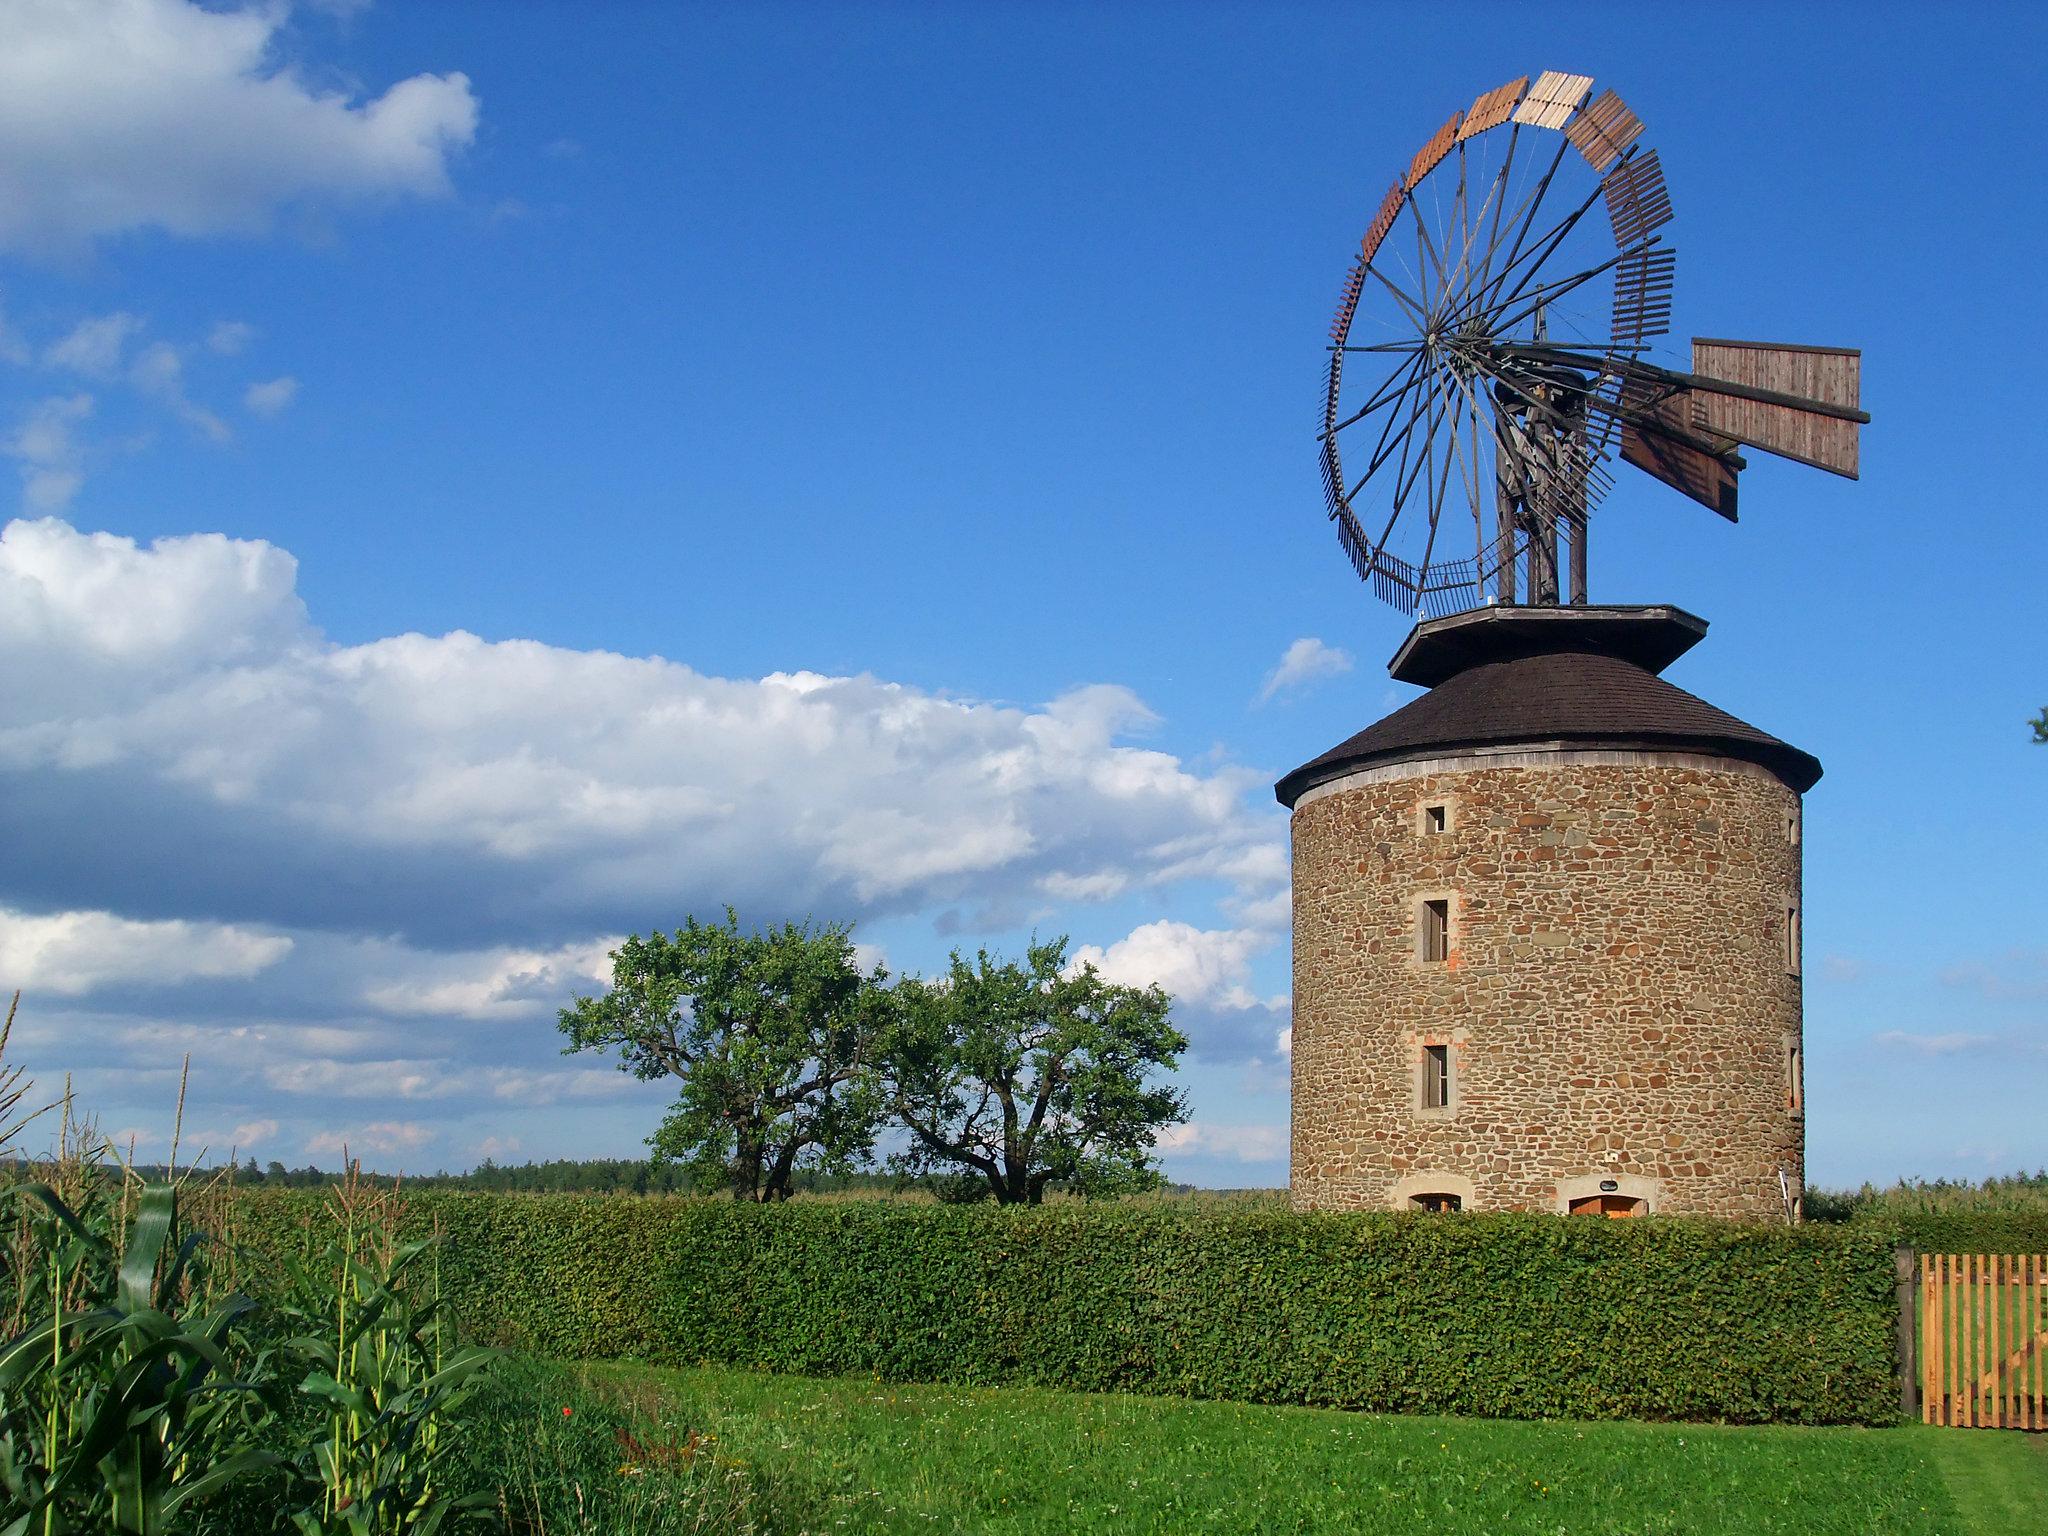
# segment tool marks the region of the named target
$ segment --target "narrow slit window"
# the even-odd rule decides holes
[[[1425,1109],[1438,1110],[1448,1108],[1450,1101],[1450,1069],[1449,1046],[1445,1044],[1431,1044],[1423,1047],[1423,1105]]]
[[[1797,975],[1800,971],[1800,913],[1797,905],[1789,905],[1785,910],[1785,966],[1789,974]]]
[[[1799,1113],[1803,1108],[1801,1048],[1797,1045],[1787,1046],[1787,1080],[1786,1089],[1788,1112]]]
[[[1422,958],[1425,962],[1439,963],[1447,960],[1449,952],[1448,936],[1449,928],[1449,899],[1426,900],[1422,904],[1421,922]]]
[[[1431,835],[1443,834],[1447,829],[1447,806],[1443,804],[1432,804],[1424,807],[1423,822],[1425,833]]]

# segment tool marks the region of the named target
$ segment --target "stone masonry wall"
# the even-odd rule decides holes
[[[1768,771],[1740,762],[1667,753],[1531,751],[1369,769],[1304,794],[1293,814],[1294,955],[1292,1197],[1300,1208],[1389,1207],[1421,1192],[1459,1192],[1467,1209],[1555,1210],[1609,1178],[1660,1212],[1782,1219],[1779,1170],[1796,1196],[1803,1187],[1803,1086],[1794,1079],[1802,1023],[1796,921],[1788,957],[1787,912],[1800,906],[1799,797]],[[1453,1095],[1448,1109],[1423,1109],[1422,1047],[1435,1042],[1451,1046]],[[1420,958],[1420,903],[1449,899],[1450,957],[1436,964]],[[1426,831],[1424,809],[1446,806],[1446,831]]]

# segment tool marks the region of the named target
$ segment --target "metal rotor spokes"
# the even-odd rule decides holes
[[[1656,151],[1641,145],[1643,123],[1612,90],[1591,100],[1590,78],[1550,71],[1487,91],[1436,130],[1381,199],[1345,283],[1332,334],[1319,431],[1326,502],[1350,561],[1380,596],[1405,612],[1448,613],[1488,598],[1542,602],[1585,601],[1586,518],[1613,483],[1608,467],[1618,455],[1732,516],[1737,440],[1854,471],[1855,354],[1698,343],[1691,375],[1649,365],[1643,354],[1669,327],[1676,258],[1659,233],[1674,215]],[[1821,426],[1798,416],[1802,404],[1825,414]],[[1561,547],[1570,554],[1568,588],[1558,569]]]

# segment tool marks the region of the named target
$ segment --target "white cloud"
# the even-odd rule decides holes
[[[543,920],[550,931],[615,932],[733,900],[744,912],[845,915],[1215,879],[1262,897],[1286,879],[1278,813],[1253,814],[1245,797],[1263,781],[1229,766],[1205,770],[1119,739],[1152,719],[1128,689],[1092,685],[1033,710],[944,698],[869,677],[780,672],[757,680],[709,677],[675,662],[448,633],[334,646],[313,630],[293,589],[293,560],[268,544],[203,535],[137,544],[45,519],[0,530],[0,668],[23,682],[0,731],[0,772],[58,794],[69,774],[91,771],[139,840],[204,838],[205,869],[188,869],[166,850],[151,879],[261,893],[281,925],[427,929],[464,941]],[[65,827],[8,818],[0,799],[0,834],[68,841]],[[361,918],[339,911],[359,891]]]
[[[27,364],[33,360],[33,351],[24,337],[15,329],[7,318],[4,308],[0,308],[0,362],[21,366]]]
[[[65,369],[99,380],[111,379],[122,372],[127,344],[143,327],[143,321],[133,314],[123,311],[81,320],[64,337],[46,347],[42,359],[46,366]]]
[[[1267,702],[1277,694],[1302,688],[1312,682],[1350,672],[1354,664],[1351,654],[1340,648],[1327,646],[1317,637],[1302,637],[1290,643],[1276,667],[1268,673],[1258,696],[1258,702]]]
[[[1291,1023],[1277,1031],[1276,1038],[1276,1047],[1278,1054],[1291,1058],[1293,1029]]]
[[[102,911],[75,911],[36,915],[0,908],[0,986],[73,997],[107,985],[171,985],[202,978],[247,978],[280,960],[293,948],[290,938],[226,924],[179,920],[135,921]]]
[[[163,406],[181,421],[215,442],[226,441],[232,434],[226,423],[213,413],[190,399],[185,389],[182,353],[168,342],[158,341],[143,349],[132,364],[129,375],[130,381],[140,393]]]
[[[601,990],[612,979],[610,953],[622,940],[614,937],[542,951],[506,948],[439,956],[405,955],[403,978],[371,983],[364,991],[364,1001],[387,1013],[483,1019],[527,1017],[550,1013],[568,1003],[574,993]]]
[[[1872,1037],[1875,1043],[1928,1055],[1944,1055],[1965,1052],[1995,1043],[1995,1037],[1987,1034],[1959,1031],[1925,1034],[1890,1029]]]
[[[89,394],[49,397],[33,405],[4,444],[4,452],[16,461],[22,479],[24,503],[32,512],[62,511],[74,497],[83,480],[83,448],[78,439],[77,426],[92,414],[95,399]]]
[[[304,642],[311,633],[293,590],[297,563],[272,545],[205,534],[158,540],[145,551],[128,539],[106,534],[83,535],[57,519],[12,522],[0,529],[0,653],[8,663],[44,675],[71,674],[61,687],[11,706],[13,726],[58,713],[57,702],[83,682],[65,713],[75,724],[99,710],[132,708],[135,700],[119,697],[123,682],[138,682],[151,692],[169,677],[233,666]]]
[[[294,400],[299,388],[297,379],[289,374],[274,379],[250,384],[244,394],[244,406],[252,413],[265,418],[277,416]]]
[[[1160,920],[1139,927],[1106,948],[1086,944],[1072,951],[1071,965],[1093,964],[1108,981],[1134,986],[1160,985],[1180,1004],[1241,1009],[1285,1007],[1286,998],[1259,999],[1248,986],[1252,959],[1275,943],[1272,933],[1245,929],[1199,929],[1182,921]]]
[[[1266,1162],[1285,1157],[1288,1151],[1288,1134],[1285,1127],[1265,1124],[1221,1124],[1192,1120],[1161,1131],[1156,1144],[1163,1153],[1223,1157],[1242,1162]]]
[[[2048,950],[2015,949],[1987,961],[1973,961],[1951,966],[1940,973],[1940,981],[1946,986],[1975,991],[1991,999],[2004,1001],[2048,998]]]
[[[277,56],[277,35],[288,14],[283,4],[216,10],[178,0],[17,0],[0,10],[0,245],[43,251],[74,249],[128,230],[153,226],[181,236],[261,230],[280,206],[306,198],[445,193],[449,157],[473,140],[479,107],[464,74],[416,74],[364,103],[307,81]]]
[[[431,1128],[416,1122],[396,1121],[378,1121],[348,1129],[338,1129],[315,1134],[305,1143],[305,1151],[310,1156],[337,1155],[345,1154],[354,1159],[370,1155],[397,1155],[419,1151],[434,1140],[437,1133]]]
[[[239,355],[257,335],[256,327],[246,322],[226,320],[216,323],[209,333],[206,344],[209,350],[218,355],[228,356]]]
[[[521,1139],[514,1135],[502,1136],[491,1135],[484,1138],[474,1145],[473,1151],[478,1158],[496,1159],[517,1153],[521,1150]]]

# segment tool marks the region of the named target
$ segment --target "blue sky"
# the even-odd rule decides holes
[[[2048,760],[2022,725],[2048,698],[2033,325],[2044,224],[2033,81],[2047,27],[2023,11],[1755,9],[1306,7],[304,5],[242,12],[155,0],[32,0],[0,16],[0,436],[18,478],[0,565],[0,985],[24,987],[23,1060],[47,1078],[71,1069],[108,1129],[163,1136],[181,1054],[194,1056],[187,1124],[219,1148],[331,1165],[343,1138],[385,1167],[636,1152],[665,1095],[556,1052],[552,1008],[590,980],[609,938],[736,902],[746,919],[844,918],[897,969],[930,970],[950,948],[1066,931],[1110,970],[1182,995],[1195,1119],[1166,1159],[1174,1176],[1228,1186],[1285,1180],[1285,823],[1270,782],[1409,696],[1380,670],[1407,627],[1352,577],[1322,516],[1311,431],[1327,316],[1379,191],[1441,119],[1499,80],[1555,66],[1594,74],[1640,112],[1671,180],[1680,266],[1674,331],[1862,346],[1867,429],[1860,484],[1753,456],[1737,528],[1630,473],[1601,512],[1595,598],[1679,602],[1715,626],[1671,678],[1823,759],[1807,815],[1809,1170],[1821,1182],[1994,1172],[2048,1160],[2048,909],[2040,892]]]

